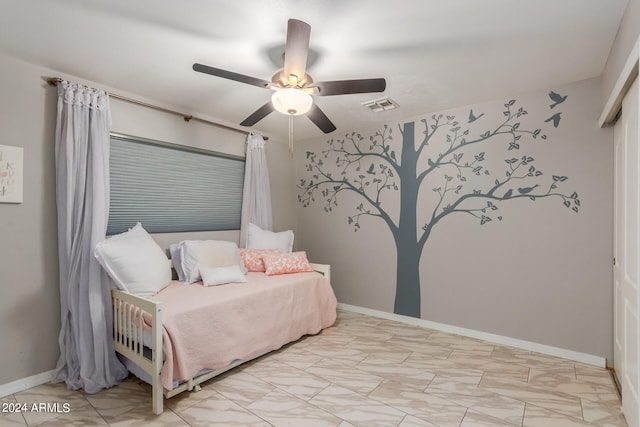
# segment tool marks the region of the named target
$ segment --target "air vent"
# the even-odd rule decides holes
[[[398,104],[394,101],[387,97],[386,98],[382,98],[362,103],[362,105],[368,107],[374,112],[380,112],[389,110],[397,108]]]

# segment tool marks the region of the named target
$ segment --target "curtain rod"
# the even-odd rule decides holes
[[[182,116],[185,122],[189,122],[192,120],[197,121],[217,127],[236,132],[246,134],[250,134],[250,132],[204,119],[190,115],[185,114],[177,111],[158,106],[109,92],[109,96],[113,98],[137,105],[175,115]],[[49,85],[55,87],[59,83],[63,81],[63,79],[59,77],[50,77],[45,79]],[[268,140],[269,137],[263,136],[263,140]]]

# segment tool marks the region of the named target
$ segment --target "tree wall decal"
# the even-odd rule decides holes
[[[355,207],[355,212],[346,219],[356,232],[361,228],[361,219],[365,217],[377,218],[386,224],[394,239],[397,256],[397,275],[394,313],[420,318],[420,260],[423,249],[436,225],[451,215],[466,215],[484,225],[496,220],[501,221],[500,204],[511,200],[553,198],[560,199],[564,206],[577,213],[581,204],[577,192],[569,194],[559,190],[568,177],[563,175],[547,175],[537,168],[535,158],[522,153],[524,143],[547,139],[541,128],[525,129],[520,119],[529,113],[522,107],[517,107],[515,99],[504,104],[503,119],[487,130],[478,132],[474,130],[487,120],[485,113],[477,114],[471,110],[467,121],[463,126],[453,115],[435,114],[428,120],[422,119],[423,134],[416,140],[416,122],[408,122],[399,127],[401,139],[398,147],[392,128],[386,125],[367,139],[355,131],[341,139],[327,140],[328,148],[318,153],[306,151],[306,167],[307,177],[300,180],[298,200],[305,208],[315,201],[319,194],[326,212],[331,212],[338,204],[338,196],[343,193],[354,193],[359,200]],[[494,142],[506,148],[500,154],[505,156],[503,170],[498,175],[485,166],[490,155],[498,155],[490,144]]]

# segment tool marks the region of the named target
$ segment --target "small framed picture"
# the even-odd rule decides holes
[[[23,203],[23,147],[0,145],[0,203]]]

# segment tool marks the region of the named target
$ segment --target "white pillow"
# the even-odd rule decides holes
[[[246,247],[249,249],[279,249],[283,253],[288,253],[292,252],[294,239],[294,234],[292,230],[289,230],[281,232],[275,232],[264,230],[252,223],[249,223],[247,230],[247,243]]]
[[[230,283],[244,283],[248,281],[238,264],[224,267],[213,267],[215,268],[208,267],[200,268],[200,272],[204,286],[213,286]]]
[[[167,258],[162,250],[139,223],[128,231],[111,237],[97,244],[93,254],[119,288],[136,295],[145,296],[154,295],[171,281],[171,269]]]
[[[201,280],[200,268],[207,268],[224,267],[234,265],[241,266],[243,273],[247,273],[240,255],[239,249],[236,242],[211,240],[186,240],[181,243],[181,266],[184,273],[184,281],[191,283]]]
[[[178,280],[185,282],[186,280],[184,271],[182,267],[182,247],[181,243],[173,243],[169,245],[169,251],[171,256],[171,260],[174,268],[178,277]]]

